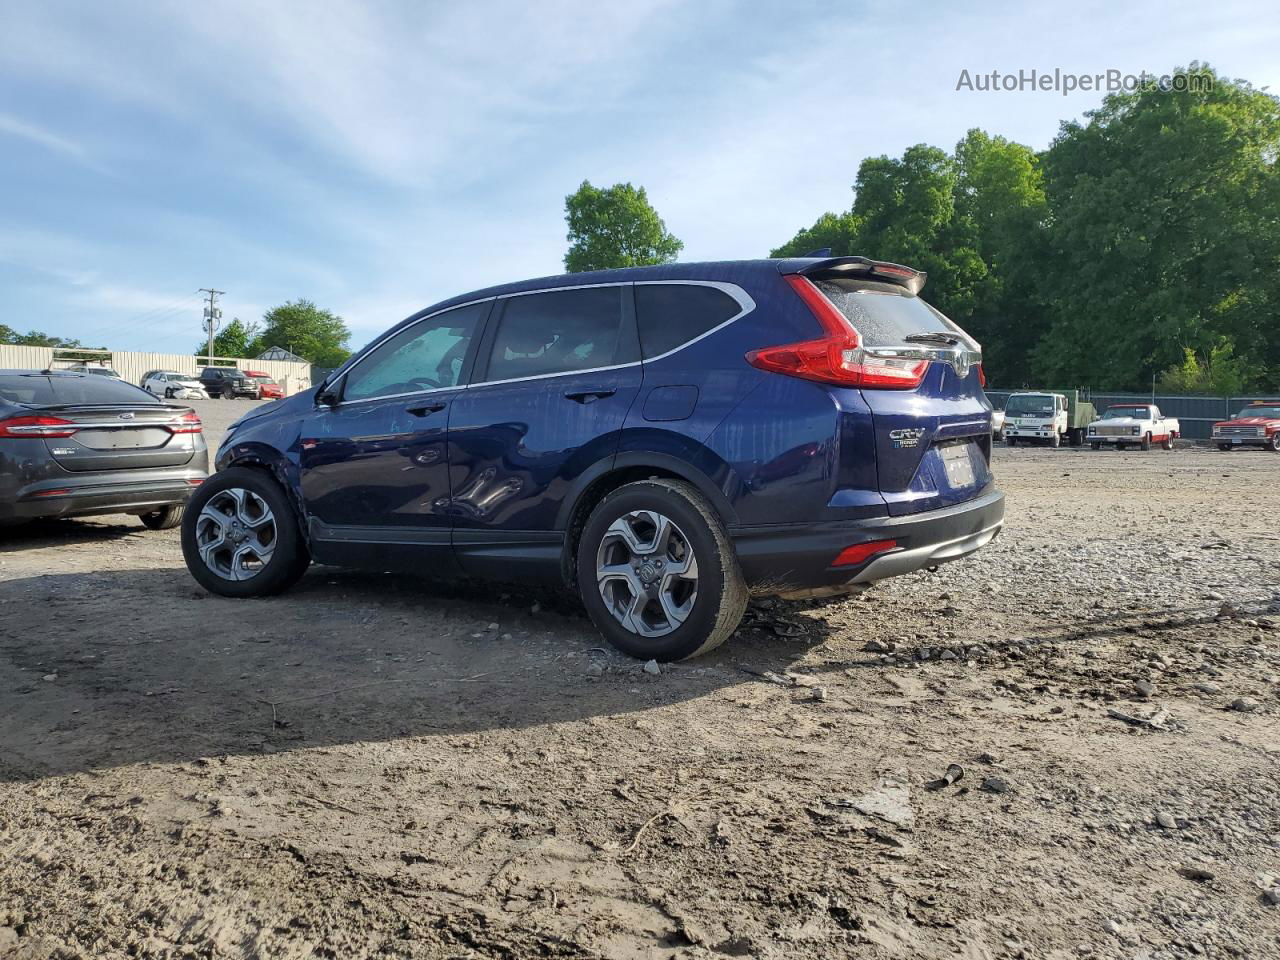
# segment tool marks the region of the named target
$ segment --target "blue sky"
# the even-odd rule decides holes
[[[761,256],[826,210],[846,208],[859,160],[924,141],[950,149],[974,125],[1043,148],[1065,120],[1099,104],[1100,94],[956,92],[960,70],[1164,71],[1198,58],[1226,74],[1280,90],[1280,20],[1271,4],[1223,2],[1172,12],[1160,3],[1063,5],[1060,12],[1027,4],[754,3],[629,0],[625,3],[238,2],[8,3],[0,32],[0,322],[121,348],[189,352],[200,339],[198,287],[226,289],[225,316],[256,320],[268,306],[302,295],[344,315],[356,346],[423,305],[489,283],[560,272],[565,245],[562,201],[582,180],[641,183],[691,260]]]

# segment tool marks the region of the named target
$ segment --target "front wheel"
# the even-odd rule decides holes
[[[709,651],[724,642],[740,624],[749,595],[725,528],[700,493],[686,482],[658,478],[626,484],[606,496],[591,512],[577,545],[576,574],[582,601],[597,628],[612,645],[633,657],[668,661],[685,659]]]
[[[1017,447],[1017,438],[1013,436],[1008,436],[1006,439],[1006,443],[1008,447]]]
[[[1062,439],[1060,434],[1054,432],[1051,437],[1049,443],[1050,447],[1057,448],[1061,446]]]
[[[1231,444],[1218,443],[1218,450],[1225,452],[1229,452],[1233,449]]]
[[[284,491],[269,474],[251,468],[235,467],[219,472],[202,483],[187,504],[182,525],[183,556],[190,572],[201,585],[215,594],[238,598],[268,595],[284,591],[301,577],[311,561],[296,515]]]
[[[174,395],[174,392],[172,388],[166,388],[164,393],[165,399],[173,399]]]
[[[1139,444],[1140,451],[1149,451],[1151,448],[1151,433],[1146,433],[1142,438]]]
[[[181,522],[184,512],[184,504],[173,504],[159,510],[139,515],[142,522],[149,530],[167,530],[178,526]]]
[[[1090,446],[1093,451],[1099,451],[1101,448],[1101,442],[1091,442]]]

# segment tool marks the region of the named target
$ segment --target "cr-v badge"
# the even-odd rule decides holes
[[[889,436],[894,448],[907,449],[916,448],[919,444],[920,439],[925,432],[923,428],[904,428],[890,431]]]

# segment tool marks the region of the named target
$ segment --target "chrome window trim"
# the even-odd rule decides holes
[[[614,281],[589,284],[573,284],[506,293],[455,304],[420,317],[407,326],[389,333],[376,341],[348,367],[340,372],[328,386],[332,387],[347,378],[352,370],[362,363],[387,341],[420,323],[456,309],[497,300],[571,290],[644,285],[683,285],[712,287],[728,295],[739,304],[739,312],[712,328],[668,351],[653,357],[625,363],[496,380],[478,381],[466,384],[340,402],[330,409],[425,395],[452,390],[460,390],[577,375],[605,372],[639,366],[667,358],[719,331],[755,310],[756,304],[752,297],[738,285],[729,282],[691,279],[671,279],[643,281]]]

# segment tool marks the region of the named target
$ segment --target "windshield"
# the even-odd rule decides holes
[[[1149,415],[1149,407],[1145,406],[1112,406],[1107,409],[1102,419],[1118,419],[1122,418],[1147,419]]]
[[[270,384],[274,385],[275,381],[269,376],[259,375],[252,378],[256,381],[263,384]]]
[[[55,375],[20,374],[16,375],[0,375],[0,398],[14,403],[43,406],[67,404],[161,404],[160,400],[137,387],[112,378],[74,375]]]
[[[870,347],[904,345],[906,336],[924,333],[941,333],[958,338],[967,349],[978,350],[977,344],[958,326],[940,312],[918,297],[910,295],[904,288],[892,284],[847,280],[818,280],[816,285],[853,325],[864,344]]]
[[[1253,417],[1266,418],[1273,418],[1280,419],[1280,405],[1275,406],[1253,406],[1242,409],[1237,415],[1235,419],[1255,418]]]
[[[1005,408],[1006,415],[1014,417],[1039,416],[1054,416],[1054,398],[1046,395],[1022,395],[1010,397]]]

